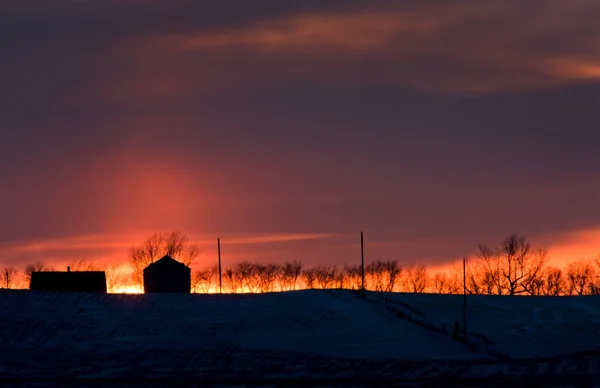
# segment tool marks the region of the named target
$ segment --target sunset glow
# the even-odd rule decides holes
[[[600,381],[600,99],[600,0],[149,0],[6,0],[0,4],[0,336],[7,350],[0,353],[0,381],[14,385],[181,386],[186,384],[232,386],[402,386],[407,385],[586,386]]]
[[[121,293],[128,294],[139,294],[143,293],[143,289],[139,287],[132,286],[128,286],[124,285],[125,286],[118,286],[114,288],[111,292],[117,294]]]
[[[227,268],[243,261],[266,264],[300,260],[305,267],[354,265],[360,260],[359,231],[365,230],[365,263],[381,260],[426,264],[431,271],[452,267],[461,257],[477,255],[478,244],[497,244],[510,233],[524,234],[535,247],[547,248],[549,264],[562,268],[573,261],[600,256],[600,237],[598,136],[600,79],[600,3],[590,0],[533,2],[507,1],[342,2],[328,5],[312,0],[292,4],[278,3],[163,1],[141,3],[101,2],[6,4],[0,15],[17,21],[4,32],[12,41],[0,61],[0,82],[7,91],[1,105],[0,175],[5,183],[0,191],[0,213],[5,221],[0,229],[0,267],[19,270],[18,286],[27,287],[26,266],[38,263],[60,271],[79,264],[108,271],[111,292],[132,292],[129,250],[154,232],[184,231],[200,250],[191,268],[194,272],[217,264],[216,238],[221,238],[223,266]],[[115,21],[138,16],[143,8],[144,19],[117,29]]]

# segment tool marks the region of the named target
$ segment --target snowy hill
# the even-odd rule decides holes
[[[251,381],[255,383],[294,379],[320,379],[321,383],[346,381],[357,384],[363,379],[406,382],[454,376],[476,378],[505,378],[526,373],[543,378],[598,373],[598,357],[588,353],[600,349],[600,299],[593,297],[550,298],[518,297],[470,297],[469,302],[469,337],[466,343],[452,338],[452,324],[462,320],[462,296],[369,293],[364,300],[356,292],[340,290],[308,290],[295,292],[254,295],[138,295],[46,293],[26,291],[0,291],[0,340],[6,352],[0,352],[0,383],[74,379],[128,379],[138,381],[184,378],[199,381]]]
[[[490,296],[475,295],[467,297],[467,325],[472,342],[488,343],[488,347],[515,358],[528,357],[542,357],[565,356],[571,354],[600,350],[600,296],[555,297]],[[463,297],[458,295],[397,294],[386,296],[388,305],[406,312],[412,311],[414,317],[438,326],[450,327],[454,322],[462,322]]]

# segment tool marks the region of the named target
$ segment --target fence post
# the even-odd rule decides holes
[[[466,265],[467,259],[465,256],[463,259],[463,336],[466,340],[467,332],[467,298],[466,277]]]
[[[365,293],[365,278],[364,257],[364,237],[362,229],[360,234],[361,238],[361,288],[362,294],[364,297]]]
[[[217,242],[218,244],[218,261],[219,281],[219,293],[222,293],[222,278],[221,259],[221,250],[220,239],[219,237]]]

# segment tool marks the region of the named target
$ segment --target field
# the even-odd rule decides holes
[[[356,386],[377,385],[395,386],[448,385],[493,386],[516,385],[568,386],[574,382],[592,382],[600,377],[600,297],[506,297],[472,296],[468,298],[467,340],[454,337],[454,322],[462,323],[462,295],[394,294],[367,293],[366,298],[347,290],[315,290],[253,295],[140,295],[48,293],[4,290],[0,292],[0,339],[3,350],[0,354],[0,386],[39,385],[76,382],[78,386],[95,386],[196,384],[217,386],[240,385]]]

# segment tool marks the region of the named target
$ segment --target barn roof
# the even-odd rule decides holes
[[[53,271],[45,272],[33,272],[31,275],[30,289],[35,290],[73,292],[106,292],[106,277],[104,271],[69,271],[65,272]]]
[[[167,268],[169,269],[184,270],[182,269],[188,270],[192,270],[188,266],[174,259],[171,256],[167,255],[156,261],[152,263],[145,268],[145,270],[152,269],[152,270],[157,269],[163,269]]]

